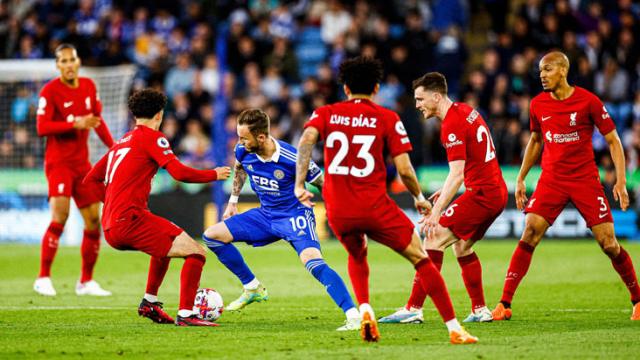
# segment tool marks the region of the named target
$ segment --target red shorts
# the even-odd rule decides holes
[[[131,210],[135,212],[132,217],[132,221],[120,226],[110,228],[104,231],[106,241],[114,248],[118,250],[138,250],[146,253],[152,256],[162,258],[166,257],[172,245],[174,239],[183,232],[183,230],[164,218],[155,215],[145,210]]]
[[[489,228],[504,210],[507,204],[508,194],[506,187],[501,191],[493,189],[492,194],[484,194],[481,188],[473,188],[473,191],[467,190],[450,205],[440,218],[439,224],[444,227],[449,228],[457,238],[467,241],[471,239],[475,241],[481,240]]]
[[[72,197],[79,209],[90,205],[99,201],[90,190],[89,188],[82,183],[86,175],[92,168],[91,164],[87,163],[82,165],[72,167],[63,165],[54,164],[49,166],[45,166],[45,174],[48,181],[49,193],[49,197],[61,196]]]
[[[405,250],[411,242],[414,228],[414,224],[394,202],[378,218],[334,218],[328,217],[329,224],[332,229],[338,238],[349,251],[349,246],[364,245],[364,235],[377,242],[389,247],[397,252],[401,252]]]
[[[587,227],[591,227],[606,222],[613,222],[609,205],[599,178],[594,176],[594,177],[580,181],[572,181],[552,179],[548,177],[541,177],[536,188],[525,209],[525,213],[531,212],[541,216],[552,225],[569,201],[573,203],[586,222]]]

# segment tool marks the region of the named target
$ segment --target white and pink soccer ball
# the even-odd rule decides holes
[[[224,309],[223,299],[219,293],[212,289],[205,288],[203,289],[199,289],[196,295],[194,303],[193,312],[197,314],[198,318],[207,321],[214,321],[219,319]]]

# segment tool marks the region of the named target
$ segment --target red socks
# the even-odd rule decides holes
[[[179,306],[179,310],[187,310],[191,311],[193,308],[194,301],[200,282],[202,270],[206,260],[205,256],[197,254],[193,254],[186,257],[181,273],[181,285]]]
[[[60,235],[62,234],[65,225],[54,222],[51,222],[43,237],[41,245],[41,258],[40,271],[38,277],[50,277],[50,269],[58,248]]]
[[[519,241],[518,245],[512,257],[506,278],[502,297],[501,301],[504,302],[511,303],[515,292],[520,282],[527,272],[529,268],[535,247],[532,246],[522,241]]]
[[[632,260],[628,254],[625,249],[620,246],[620,252],[618,256],[614,259],[612,259],[612,263],[615,270],[616,270],[627,287],[631,295],[631,301],[635,303],[640,301],[640,288],[637,279]]]
[[[369,303],[369,266],[367,262],[366,253],[364,257],[357,259],[350,255],[348,258],[348,271],[356,299],[358,304]]]
[[[82,269],[80,282],[83,283],[90,281],[93,277],[93,271],[99,254],[100,244],[100,230],[84,230],[84,235],[81,247],[82,263]]]
[[[457,259],[460,265],[462,272],[462,276],[468,293],[471,299],[473,311],[486,306],[483,292],[482,277],[482,268],[476,253],[475,252],[469,255],[461,257]]]
[[[162,283],[168,269],[171,259],[172,258],[160,258],[151,256],[147,285],[145,293],[148,294],[157,296],[159,287]]]
[[[408,302],[406,307],[409,309],[412,307],[415,308],[422,308],[424,304],[427,294],[422,285],[420,279],[418,271],[415,276],[411,295]],[[443,260],[443,251],[435,250],[426,250],[429,257],[438,271],[441,271]]]
[[[431,298],[439,312],[445,322],[455,319],[455,315],[452,303],[447,289],[443,279],[440,273],[434,265],[431,259],[427,257],[416,264],[415,267],[419,275],[420,281],[427,293]]]

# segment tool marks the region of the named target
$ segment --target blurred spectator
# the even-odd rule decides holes
[[[181,53],[177,55],[175,65],[170,68],[165,79],[164,88],[166,93],[169,98],[173,97],[176,93],[185,93],[189,91],[196,75],[196,69],[191,65],[188,53]]]
[[[595,78],[595,92],[603,102],[607,108],[618,129],[624,129],[628,118],[631,112],[631,104],[626,102],[628,93],[629,83],[629,77],[625,70],[620,68],[614,58],[608,58],[604,69],[596,73]]]
[[[351,15],[344,9],[340,1],[341,0],[329,0],[329,10],[322,15],[321,24],[321,39],[327,44],[332,44],[339,35],[345,33],[348,29],[351,23],[352,19]]]

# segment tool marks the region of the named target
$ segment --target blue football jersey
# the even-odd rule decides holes
[[[247,174],[252,188],[259,198],[263,209],[271,211],[289,211],[297,209],[303,206],[296,197],[294,191],[296,171],[297,149],[290,144],[274,139],[276,150],[270,159],[266,160],[255,154],[247,152],[244,146],[237,144],[235,148],[235,155],[238,162],[242,164]],[[321,169],[311,159],[309,166],[306,181],[312,182],[322,175]]]

